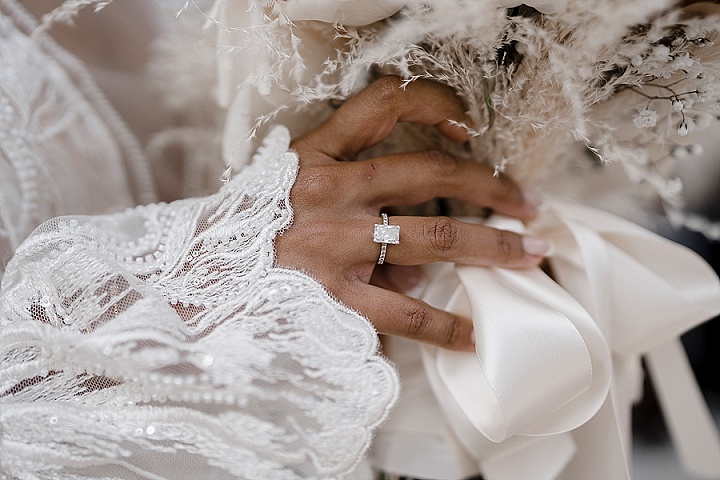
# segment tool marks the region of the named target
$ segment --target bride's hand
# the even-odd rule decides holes
[[[295,216],[292,226],[276,239],[278,265],[302,270],[322,283],[341,301],[368,317],[380,333],[402,336],[456,350],[473,350],[472,324],[469,319],[436,309],[419,300],[369,284],[381,253],[381,245],[373,240],[374,224],[383,224],[380,215],[386,207],[417,204],[438,197],[453,197],[492,209],[503,214],[526,220],[536,216],[538,202],[532,196],[526,195],[507,177],[493,175],[492,169],[471,160],[459,158],[440,150],[428,150],[398,154],[354,162],[358,153],[382,141],[400,121],[434,125],[446,136],[455,141],[467,141],[467,132],[447,120],[464,121],[465,117],[461,104],[450,89],[428,81],[415,81],[403,89],[399,78],[383,77],[347,102],[326,122],[315,130],[295,140],[292,145],[300,157],[300,171],[290,194]],[[390,216],[388,224],[400,226],[400,244],[387,244],[385,263],[406,266],[441,261],[523,268],[537,265],[548,248],[545,240],[442,217]]]

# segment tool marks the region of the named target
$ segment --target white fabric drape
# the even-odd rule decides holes
[[[439,479],[452,479],[480,472],[490,480],[520,479],[627,478],[630,450],[629,411],[639,385],[639,358],[646,355],[676,445],[689,471],[712,477],[720,475],[720,439],[679,344],[678,335],[720,312],[720,282],[707,264],[693,252],[622,219],[596,209],[554,201],[529,228],[552,241],[557,249],[549,261],[556,282],[538,269],[525,271],[440,264],[429,268],[430,283],[419,296],[433,305],[473,317],[477,339],[476,355],[392,342],[388,350],[392,358],[399,354],[398,364],[406,389],[397,410],[380,433],[375,460],[390,471],[422,477],[427,467],[423,457],[433,443],[441,445],[431,456],[442,458],[432,471]],[[493,223],[502,228],[522,230],[520,223],[503,218]],[[418,391],[434,394],[435,402],[419,398]],[[421,417],[443,417],[430,426]],[[385,450],[390,443],[399,443],[403,446]]]

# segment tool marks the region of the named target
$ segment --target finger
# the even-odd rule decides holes
[[[379,333],[400,336],[454,350],[465,351],[474,351],[473,332],[472,322],[467,318],[434,308],[422,301],[370,285],[360,284],[359,288],[355,285],[351,286],[342,298],[351,307],[365,315],[373,324]]]
[[[334,159],[354,159],[359,152],[379,143],[387,137],[398,122],[412,122],[427,125],[434,125],[451,140],[464,141],[468,139],[467,131],[452,122],[466,122],[466,117],[462,105],[452,89],[434,82],[417,80],[404,85],[401,78],[393,76],[386,76],[377,80],[364,90],[341,106],[323,125],[295,142],[294,149],[303,150],[305,145]]]
[[[533,195],[526,194],[506,175],[495,175],[493,169],[467,158],[461,158],[441,150],[425,150],[425,151],[402,153],[363,161],[341,164],[352,184],[362,197],[362,201],[374,208],[382,208],[388,206],[414,205],[439,197],[451,197],[470,202],[480,206],[492,208],[496,212],[526,220],[534,218],[538,214],[539,199]]]
[[[421,217],[399,216],[389,218],[389,224],[400,226],[400,243],[387,245],[385,262],[397,265],[419,265],[436,261],[448,261],[456,263],[484,266],[496,266],[512,268],[525,268],[538,265],[550,248],[550,244],[542,238],[531,235],[521,235],[514,232],[463,222],[447,217]],[[375,243],[375,251],[369,255],[377,255],[381,247]]]
[[[419,285],[423,278],[423,274],[422,269],[418,266],[405,266],[386,264],[374,269],[370,282],[373,285],[389,290],[400,293],[408,292]]]

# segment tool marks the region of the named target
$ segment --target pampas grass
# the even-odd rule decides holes
[[[557,11],[547,14],[526,5],[505,9],[488,0],[410,0],[398,15],[362,28],[305,21],[293,23],[284,11],[284,0],[250,0],[248,14],[262,19],[249,28],[232,28],[220,23],[190,0],[179,13],[196,10],[233,40],[230,45],[218,45],[219,54],[230,57],[244,48],[260,49],[270,57],[266,69],[248,78],[237,88],[280,89],[288,93],[291,102],[261,115],[245,138],[252,138],[260,127],[273,121],[281,110],[305,107],[344,100],[369,83],[375,72],[398,74],[408,82],[426,78],[452,87],[463,101],[471,119],[469,153],[474,158],[512,176],[526,188],[538,189],[549,178],[576,161],[578,141],[600,162],[619,164],[632,181],[652,188],[672,221],[702,230],[711,237],[720,238],[720,228],[712,228],[684,214],[680,183],[670,175],[672,163],[695,154],[696,149],[685,146],[683,136],[717,121],[720,106],[720,7],[707,14],[694,6],[682,9],[669,0],[570,0],[558,3]],[[314,31],[331,39],[337,49],[319,64],[309,64],[303,49],[303,32]],[[72,11],[87,3],[101,8],[107,0],[69,0],[44,20],[43,28],[53,21],[64,21],[72,17]],[[405,137],[411,148],[421,147],[415,134]]]
[[[668,165],[693,151],[683,146],[682,137],[690,131],[701,129],[717,119],[720,97],[720,10],[711,15],[691,15],[666,0],[615,1],[611,0],[571,0],[562,11],[546,15],[528,6],[502,9],[491,3],[468,0],[410,1],[399,14],[382,22],[362,28],[332,26],[344,46],[328,59],[314,81],[291,90],[299,104],[346,98],[371,81],[368,73],[377,70],[396,74],[411,82],[421,78],[440,82],[453,88],[464,102],[471,121],[470,155],[502,172],[506,172],[525,187],[536,189],[566,166],[577,161],[575,143],[581,142],[600,162],[620,164],[632,181],[652,188],[672,221],[703,231],[714,238],[720,231],[684,215],[680,181],[670,176]],[[417,136],[408,136],[408,144],[417,149]],[[263,8],[283,2],[265,1]],[[295,28],[286,22],[282,28]]]

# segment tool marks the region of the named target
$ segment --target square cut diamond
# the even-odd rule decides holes
[[[374,232],[373,241],[376,243],[399,244],[399,235],[400,229],[399,225],[386,225],[374,224]]]

